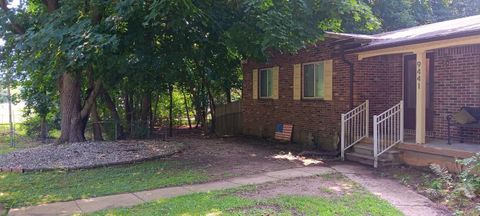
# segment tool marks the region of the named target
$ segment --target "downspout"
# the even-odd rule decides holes
[[[354,76],[355,72],[354,69],[354,65],[351,61],[347,60],[343,49],[342,50],[341,55],[342,61],[346,63],[349,67],[350,83],[349,82],[350,88],[349,96],[350,100],[349,103],[350,109],[353,109],[354,107]]]

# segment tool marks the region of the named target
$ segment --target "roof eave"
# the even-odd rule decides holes
[[[414,39],[406,41],[402,41],[384,44],[376,45],[369,45],[349,50],[346,50],[346,53],[349,54],[359,53],[363,52],[376,50],[389,48],[396,47],[411,45],[416,44],[437,41],[451,39],[466,37],[478,35],[480,34],[480,30],[474,30],[476,31],[462,32],[441,36],[435,36],[422,38],[418,39]]]

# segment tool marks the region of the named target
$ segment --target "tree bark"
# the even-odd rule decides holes
[[[60,78],[60,84],[59,88],[60,92],[61,125],[61,135],[58,141],[59,143],[72,142],[81,142],[85,141],[84,132],[85,127],[81,117],[81,103],[80,99],[81,93],[81,88],[79,80],[71,74],[66,72]]]
[[[40,119],[41,117],[40,127],[40,131],[39,138],[43,141],[45,141],[48,137],[48,132],[46,116],[41,116]]]
[[[154,131],[155,124],[157,123],[157,115],[158,109],[159,97],[161,96],[157,95],[156,94],[151,114],[150,123],[150,127],[151,131]]]
[[[140,117],[141,123],[141,127],[146,128],[150,127],[149,126],[148,121],[150,115],[151,109],[151,93],[144,93],[142,100],[141,110]]]
[[[83,106],[81,106],[81,85],[80,81],[81,79],[70,73],[66,72],[59,78],[60,103],[61,117],[61,135],[58,141],[59,143],[72,142],[81,142],[85,141],[84,133],[87,121],[101,86],[101,82],[97,81],[94,82],[93,89],[90,89]]]
[[[124,97],[124,101],[125,117],[127,124],[127,133],[131,135],[132,134],[132,130],[133,110],[131,98],[130,94],[125,90]]]
[[[169,87],[169,97],[170,101],[169,112],[169,137],[173,137],[173,87],[171,84]]]
[[[92,122],[93,141],[103,141],[102,131],[101,124],[101,120],[97,110],[97,103],[96,99],[97,98],[93,99],[90,115],[93,121]],[[92,92],[95,88],[95,82],[93,76],[93,67],[89,65],[87,72],[89,88],[87,94],[88,95],[92,93]],[[85,118],[84,121],[86,121]]]
[[[109,110],[116,125],[116,135],[115,139],[123,139],[126,137],[125,136],[122,124],[121,123],[120,117],[116,108],[115,104],[109,94],[103,88],[103,97],[105,104],[105,105]]]
[[[231,89],[229,88],[225,88],[226,100],[227,103],[231,103],[232,99],[231,101]]]
[[[213,95],[208,84],[208,81],[204,81],[206,82],[206,88],[208,95],[210,107],[211,118],[211,124],[210,131],[208,131],[212,134],[215,133],[216,121],[215,117],[216,105],[214,100]]]
[[[188,126],[189,124],[189,129],[192,129],[191,119],[190,118],[189,109],[186,96],[184,89],[183,91],[184,103],[187,116]]]
[[[92,123],[93,135],[93,139],[96,141],[101,141],[105,140],[103,138],[101,124],[101,120],[97,110],[97,106],[95,101],[94,103],[91,112],[91,117],[93,121]]]
[[[58,0],[42,0],[43,4],[45,4],[47,7],[48,12],[52,12],[58,8],[59,4],[58,5]]]

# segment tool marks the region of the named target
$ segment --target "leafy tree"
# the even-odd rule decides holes
[[[381,31],[391,31],[404,28],[431,23],[480,14],[480,0],[400,0],[396,1],[382,0],[364,0],[371,7],[374,14],[381,19],[382,25]]]
[[[373,30],[378,23],[366,4],[355,0],[340,1],[306,0],[270,0],[266,1],[250,0],[179,0],[175,1],[155,0],[123,0],[115,1],[93,0],[78,1],[60,0],[29,0],[18,8],[9,8],[7,0],[0,0],[0,32],[6,43],[1,53],[6,60],[2,67],[14,68],[14,78],[26,86],[24,96],[30,99],[29,106],[38,113],[50,112],[51,103],[59,100],[61,117],[61,136],[58,142],[76,142],[85,140],[84,131],[90,117],[95,121],[111,117],[117,124],[126,126],[126,133],[132,135],[132,128],[152,128],[156,112],[152,112],[158,97],[174,89],[186,91],[191,95],[196,112],[206,125],[207,111],[214,117],[216,104],[231,101],[231,91],[241,87],[240,61],[247,59],[265,60],[271,51],[292,52],[321,40],[325,31],[338,31],[356,27],[366,31]],[[109,111],[107,115],[103,108]]]
[[[373,13],[377,16],[381,18],[383,23],[382,28],[383,31],[390,31],[409,27],[414,26],[418,24],[413,10],[412,5],[414,1],[410,0],[397,0],[393,1],[389,0],[374,0],[369,2],[372,8]]]
[[[4,103],[8,102],[8,96],[6,90],[3,89],[1,85],[0,86],[0,103]]]
[[[40,132],[38,134],[40,139],[45,139],[48,137],[47,116],[52,113],[58,113],[58,108],[56,104],[56,100],[58,100],[58,96],[57,92],[55,88],[55,79],[51,77],[45,76],[37,71],[35,72],[29,73],[30,79],[24,79],[21,83],[21,98],[25,103],[25,109],[24,116],[30,116],[35,113],[40,118],[39,125]],[[34,77],[36,76],[42,76],[40,77]]]

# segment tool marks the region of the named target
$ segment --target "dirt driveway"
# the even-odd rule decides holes
[[[220,179],[229,177],[254,174],[269,171],[274,171],[292,168],[310,166],[325,166],[324,162],[295,156],[299,152],[292,144],[282,144],[271,141],[255,139],[255,138],[236,137],[232,138],[206,138],[194,133],[195,134],[179,135],[173,139],[180,141],[189,145],[186,150],[166,160],[170,160],[179,161],[183,165],[189,166],[193,169],[205,171],[213,179]]]

